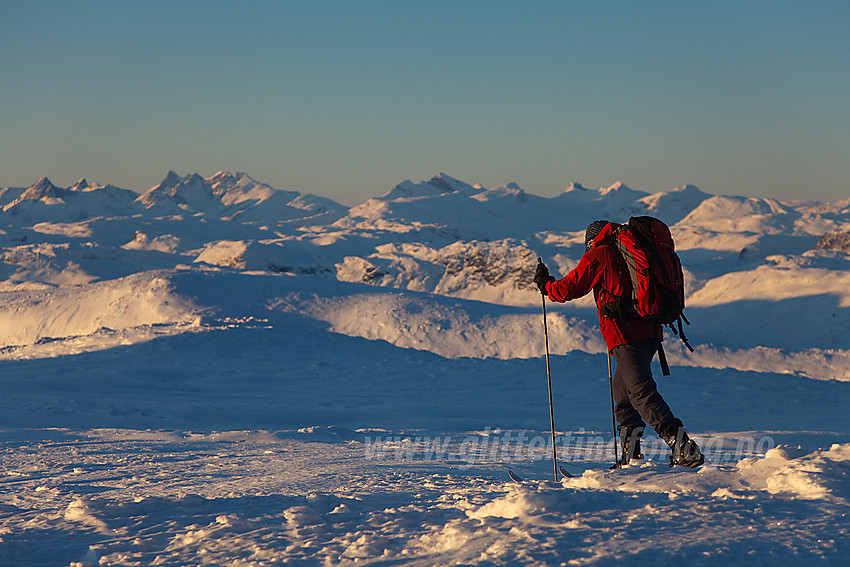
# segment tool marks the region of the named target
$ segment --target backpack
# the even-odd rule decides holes
[[[683,271],[669,227],[659,219],[648,216],[630,217],[628,224],[617,225],[604,242],[611,245],[619,252],[624,270],[628,271],[632,288],[631,295],[617,295],[605,290],[614,300],[601,305],[602,316],[623,319],[634,318],[650,320],[669,327],[679,337],[690,351],[694,351],[684,334],[682,323],[690,324],[683,312],[685,300]],[[663,349],[659,348],[659,358],[665,375],[669,374]]]

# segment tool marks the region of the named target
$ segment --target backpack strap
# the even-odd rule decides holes
[[[690,352],[694,352],[694,348],[690,345],[686,336],[685,335],[682,323],[683,321],[689,325],[690,323],[682,312],[675,322],[676,326],[672,323],[667,326],[672,330],[672,332],[680,338],[686,347]]]
[[[672,324],[668,325],[672,332],[679,337],[690,352],[694,352],[694,348],[689,343],[683,328],[682,321],[689,325],[690,324],[683,312],[677,319],[677,327]],[[667,359],[663,347],[663,343],[659,343],[658,352],[658,358],[664,376],[670,376],[670,371]]]
[[[659,343],[658,351],[658,355],[660,366],[661,364],[662,373],[665,377],[670,375],[670,371],[665,352],[664,351],[662,343]]]

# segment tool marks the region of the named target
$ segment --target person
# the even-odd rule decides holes
[[[609,353],[616,359],[616,370],[612,380],[612,385],[618,431],[622,446],[622,457],[615,467],[627,464],[634,459],[641,459],[640,441],[647,422],[673,451],[669,464],[696,467],[704,464],[704,457],[697,445],[686,433],[682,421],[675,416],[659,392],[652,376],[650,364],[662,341],[662,325],[643,319],[603,316],[605,303],[614,301],[614,295],[631,294],[631,283],[618,251],[607,242],[617,225],[604,220],[591,222],[585,232],[585,252],[576,267],[560,280],[551,276],[545,264],[539,263],[533,280],[542,293],[553,301],[561,303],[582,297],[592,291],[599,311],[600,329]]]

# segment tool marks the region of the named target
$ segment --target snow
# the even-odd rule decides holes
[[[271,188],[244,173],[182,176],[173,172],[143,196],[83,179],[67,190],[40,179],[33,187],[0,189],[0,385],[0,565],[193,565],[360,564],[463,565],[754,564],[843,565],[850,548],[850,427],[849,256],[838,246],[817,246],[823,235],[846,231],[850,218],[846,203],[789,202],[707,194],[692,185],[652,194],[620,184],[591,190],[574,183],[553,199],[530,195],[513,182],[490,189],[441,174],[424,183],[407,182],[350,210],[326,198]],[[665,343],[674,375],[658,379],[660,390],[709,458],[699,470],[667,467],[668,449],[651,433],[644,440],[645,461],[613,472],[606,362],[592,301],[546,306],[558,460],[574,477],[554,481],[540,297],[530,281],[538,255],[560,276],[576,264],[582,252],[584,226],[599,217],[623,222],[632,214],[652,214],[670,222],[687,274],[690,355],[672,335]],[[508,469],[527,480],[512,483]]]

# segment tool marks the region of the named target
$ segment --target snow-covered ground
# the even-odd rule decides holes
[[[527,194],[514,184],[489,190],[442,175],[423,183],[407,182],[350,210],[324,198],[271,188],[243,174],[181,177],[173,172],[143,196],[82,180],[71,188],[57,188],[44,178],[29,188],[0,189],[0,565],[199,565],[351,564],[608,565],[622,559],[640,564],[843,565],[850,550],[850,314],[850,260],[844,236],[850,226],[850,203],[793,203],[706,194],[691,186],[651,195],[619,184],[593,191],[572,183],[563,194],[549,199]],[[648,433],[643,464],[609,472],[613,449],[606,359],[591,302],[547,306],[558,458],[573,477],[554,481],[540,296],[530,281],[538,255],[562,275],[580,258],[585,225],[599,217],[623,222],[632,214],[654,214],[671,224],[688,275],[689,335],[698,352],[687,355],[672,336],[666,344],[674,375],[658,379],[660,390],[709,457],[702,469],[669,469],[661,442]],[[510,482],[508,469],[527,480]]]

